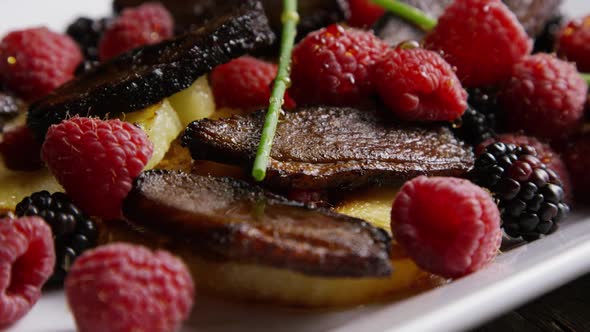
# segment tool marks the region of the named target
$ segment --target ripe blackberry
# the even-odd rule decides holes
[[[3,133],[3,128],[6,123],[18,115],[20,112],[24,112],[25,107],[23,102],[19,99],[7,93],[6,93],[0,91],[0,133]]]
[[[478,111],[471,106],[470,105],[457,124],[455,124],[453,128],[456,135],[467,143],[473,145],[477,145],[482,142],[495,136],[496,132],[490,124],[486,115]]]
[[[468,99],[469,107],[464,114],[459,123],[454,129],[456,135],[468,143],[474,145],[476,145],[495,136],[499,130],[499,118],[500,114],[497,102],[496,93],[489,89],[484,89],[476,88],[474,89],[468,89]]]
[[[564,192],[561,184],[556,174],[537,158],[535,149],[529,146],[518,146],[499,142],[491,145],[476,159],[475,166],[470,175],[473,182],[490,190],[496,199],[500,209],[504,230],[507,235],[516,238],[521,237],[527,241],[532,241],[555,231],[559,224],[569,213],[569,207],[564,201]]]
[[[563,21],[563,17],[560,13],[549,20],[546,24],[543,30],[539,36],[535,39],[533,53],[551,53],[555,51],[555,46],[557,38],[562,26]]]
[[[80,76],[88,72],[97,67],[100,63],[99,61],[95,60],[85,60],[79,64],[75,71],[75,76]]]
[[[57,192],[52,194],[46,191],[41,191],[23,199],[16,207],[16,215],[20,217],[25,216],[38,216],[42,218],[50,225],[53,234],[56,254],[56,261],[53,275],[50,279],[51,283],[58,284],[62,283],[72,264],[75,259],[86,250],[95,246],[97,241],[97,231],[95,223],[78,208],[73,204],[71,200],[66,194]]]
[[[81,49],[86,59],[91,60],[98,60],[98,45],[104,31],[110,20],[106,18],[95,20],[85,17],[80,17],[67,28],[67,34],[77,42]]]

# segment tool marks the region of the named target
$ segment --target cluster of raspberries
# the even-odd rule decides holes
[[[589,86],[579,71],[590,71],[590,17],[568,23],[557,36],[556,55],[531,54],[533,43],[513,13],[499,0],[455,0],[444,12],[421,45],[407,42],[391,48],[367,29],[386,12],[369,0],[349,0],[349,27],[337,23],[306,35],[295,47],[292,55],[291,86],[284,100],[284,109],[291,110],[298,105],[375,106],[383,108],[399,121],[486,125],[485,119],[470,103],[472,91],[494,91],[494,106],[502,115],[501,129],[513,134],[495,135],[494,130],[478,130],[487,134],[477,142],[475,166],[467,179],[422,176],[405,182],[392,206],[391,227],[397,241],[422,269],[444,277],[458,278],[481,269],[496,257],[504,234],[530,241],[555,231],[568,212],[574,194],[584,198],[590,186],[590,135],[581,133]],[[153,154],[153,145],[143,130],[119,120],[73,117],[51,127],[42,143],[35,140],[26,126],[4,134],[0,148],[6,167],[26,172],[46,166],[65,189],[66,194],[41,192],[31,195],[18,205],[18,218],[0,219],[0,237],[7,254],[0,257],[0,268],[12,272],[0,278],[0,328],[8,327],[25,315],[39,298],[42,286],[59,272],[65,279],[66,294],[79,328],[84,331],[127,330],[175,331],[188,316],[193,304],[194,284],[188,269],[179,259],[163,251],[154,252],[140,246],[113,244],[92,249],[99,235],[91,218],[120,219],[122,202]],[[0,42],[0,86],[25,102],[40,100],[90,66],[87,61],[106,61],[138,47],[159,42],[174,35],[174,21],[170,13],[160,4],[149,3],[122,11],[117,17],[98,20],[78,19],[64,35],[41,27],[8,33]],[[246,55],[213,69],[209,77],[217,106],[252,110],[267,107],[278,66]]]

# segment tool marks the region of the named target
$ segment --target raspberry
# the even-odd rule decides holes
[[[569,207],[564,202],[564,192],[557,175],[538,159],[536,150],[529,146],[519,146],[501,143],[494,143],[488,147],[476,160],[474,168],[471,172],[470,176],[475,183],[489,189],[497,200],[500,207],[504,231],[510,236],[516,238],[522,237],[525,241],[532,241],[557,230],[559,223],[564,220],[569,212]]]
[[[590,134],[586,134],[576,139],[564,152],[564,160],[571,175],[572,179],[576,179],[573,183],[573,188],[577,199],[584,201],[584,203],[590,202],[590,171]]]
[[[67,195],[58,192],[51,195],[48,191],[35,192],[30,196],[23,199],[15,208],[15,214],[20,217],[25,216],[38,216],[44,219],[46,223],[50,225],[53,234],[56,259],[54,271],[49,283],[58,284],[62,284],[66,274],[69,270],[71,265],[78,256],[87,249],[95,246],[98,234],[95,223],[78,209]]]
[[[586,16],[585,18],[571,21],[561,30],[557,45],[557,53],[560,57],[576,63],[578,69],[583,72],[590,72],[590,16]]]
[[[77,66],[82,60],[82,55],[77,45],[70,37],[50,31],[46,28],[37,28],[12,32],[5,36],[0,43],[0,79],[6,87],[21,97],[30,101],[43,97],[59,86],[73,78],[73,74]]]
[[[74,117],[50,128],[43,143],[41,156],[50,170],[76,204],[89,214],[107,219],[113,219],[121,216],[121,203],[131,189],[134,178],[139,175],[147,163],[153,152],[153,145],[144,132],[131,124],[116,120],[105,121],[93,118]]]
[[[578,73],[573,65],[546,54],[536,54],[525,58],[513,68],[512,77],[507,83],[498,96],[500,105],[510,112],[506,112],[506,124],[509,130],[513,131],[524,130],[527,134],[538,137],[557,140],[567,138],[576,132],[580,127],[585,105],[588,88],[587,84]]]
[[[130,8],[123,10],[121,14],[112,24],[107,27],[99,44],[99,51],[100,59],[104,61],[132,49],[145,45],[158,43],[165,39],[172,37],[174,29],[174,22],[172,17],[165,7],[158,3],[147,3],[135,8]]]
[[[450,65],[443,60],[441,56],[434,52],[418,48],[414,49],[398,49],[391,50],[376,64],[372,79],[381,98],[391,111],[400,118],[406,120],[435,121],[451,121],[461,117],[467,107],[467,95]]]
[[[455,0],[445,11],[440,18],[436,27],[426,38],[425,43],[426,48],[441,51],[447,61],[457,68],[457,75],[465,87],[478,87],[495,84],[509,77],[512,66],[532,50],[532,42],[514,14],[499,0]]]
[[[563,187],[567,201],[570,201],[573,196],[572,187],[570,176],[564,161],[559,154],[552,149],[549,145],[544,143],[533,137],[523,135],[507,134],[502,134],[492,138],[491,138],[481,143],[476,149],[476,155],[481,155],[489,145],[498,142],[508,144],[512,144],[523,147],[528,146],[535,149],[537,158],[547,166],[547,168],[556,173]]]
[[[41,288],[52,273],[55,259],[51,229],[43,220],[37,217],[25,217],[17,219],[0,219],[0,237],[2,243],[0,249],[0,268],[2,272],[0,276],[0,330],[8,327],[23,317],[37,301],[41,295]]]
[[[381,7],[379,5],[373,4],[371,0],[348,0],[349,9],[351,14],[348,23],[352,26],[362,28],[369,27],[376,23],[377,20],[385,14],[385,10]]]
[[[8,132],[4,133],[3,139],[0,142],[0,154],[2,157],[5,166],[9,169],[17,171],[32,171],[37,170],[43,167],[43,163],[40,156],[41,145],[35,138],[31,130],[27,126],[22,126]]]
[[[421,268],[444,277],[455,278],[475,272],[494,259],[501,243],[502,233],[500,229],[500,213],[491,196],[483,189],[464,179],[436,177],[430,178],[422,176],[404,183],[393,205],[392,216],[392,230],[398,242]]]
[[[292,82],[291,95],[298,104],[358,105],[374,93],[374,86],[369,78],[372,67],[389,47],[370,32],[354,29],[347,29],[338,25],[331,25],[323,29],[311,33],[296,46],[293,53]]]
[[[225,107],[247,109],[256,109],[268,107],[271,94],[271,86],[277,74],[277,65],[273,64],[247,56],[243,56],[227,63],[216,67],[210,74],[211,83],[217,106]],[[285,109],[291,109],[295,107],[294,101],[287,95],[285,97]]]
[[[186,266],[177,258],[164,251],[153,252],[144,247],[125,244],[111,244],[86,252],[76,260],[66,280],[65,289],[69,305],[73,312],[78,330],[88,332],[112,331],[110,332],[139,331],[166,332],[178,330],[182,322],[188,317],[193,303],[194,285]]]

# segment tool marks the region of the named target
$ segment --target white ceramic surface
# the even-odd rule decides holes
[[[590,271],[590,219],[590,212],[583,213],[577,212],[559,232],[545,239],[510,251],[498,257],[494,264],[475,274],[434,290],[395,303],[364,306],[348,310],[328,312],[314,312],[287,310],[276,308],[228,303],[210,299],[198,299],[192,318],[182,331],[219,332],[252,331],[293,332],[354,332],[359,331],[394,332],[457,331],[467,329],[503,313]],[[56,29],[63,29],[65,22],[79,15],[99,16],[110,10],[110,0],[88,0],[84,1],[68,0],[0,0],[0,36],[12,29],[38,25],[48,25]],[[45,294],[27,317],[7,331],[14,332],[75,332],[75,327],[61,291]],[[571,16],[579,16],[590,12],[590,0],[566,0],[564,11]]]

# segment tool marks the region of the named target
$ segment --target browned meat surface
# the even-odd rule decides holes
[[[333,23],[345,21],[349,16],[349,12],[347,2],[349,0],[298,0],[298,11],[301,17],[298,27],[298,40],[304,37],[310,32],[326,26]],[[279,34],[282,26],[281,20],[282,6],[283,1],[271,0],[262,0],[266,11],[269,17],[270,23],[274,30]]]
[[[374,111],[364,111],[350,108],[320,107],[312,107],[287,113],[281,119],[273,146],[266,182],[271,187],[284,188],[323,189],[345,187],[358,187],[376,183],[396,183],[421,174],[458,176],[462,175],[472,166],[473,160],[471,149],[456,139],[448,129],[443,127],[421,127],[388,123]],[[183,138],[183,144],[189,148],[194,160],[208,160],[250,167],[256,152],[264,119],[264,112],[258,112],[253,114],[214,121],[206,119],[192,123],[187,129]]]
[[[161,3],[168,8],[174,17],[179,31],[187,30],[192,26],[204,23],[212,17],[224,12],[242,2],[243,0],[162,0]],[[348,16],[348,8],[346,0],[298,0],[298,10],[301,19],[299,25],[299,37],[303,37],[310,32],[332,23],[345,21]],[[269,18],[272,28],[279,34],[281,30],[282,1],[276,0],[262,0],[266,12]],[[114,10],[119,11],[126,7],[132,7],[152,0],[114,0]]]
[[[261,189],[232,178],[217,178],[177,172],[149,171],[140,176],[124,204],[124,215],[135,225],[175,237],[180,241],[189,241],[194,253],[203,257],[284,268],[312,275],[347,277],[387,276],[391,274],[390,252],[391,240],[385,231],[376,228],[361,220],[322,210],[314,210],[265,192]]]
[[[562,3],[562,0],[502,0],[516,15],[522,23],[529,35],[533,37],[539,36],[547,22],[555,16],[559,12],[559,8]]]
[[[105,63],[59,88],[49,95],[31,106],[28,119],[28,124],[39,138],[43,138],[48,127],[52,124],[58,123],[68,116],[79,114],[85,116],[103,116],[114,113],[135,111],[156,103],[167,97],[188,87],[199,77],[207,73],[214,67],[258,48],[267,46],[273,41],[274,35],[270,28],[259,1],[248,0],[225,14],[216,18],[200,28],[173,39],[154,45],[143,47],[124,54]]]
[[[541,33],[544,26],[558,11],[561,4],[562,0],[503,0],[506,4],[517,16],[531,37],[536,37]],[[376,34],[381,38],[385,40],[391,45],[395,45],[407,40],[422,40],[425,35],[425,32],[399,18],[392,15],[386,15],[376,24],[375,29]],[[453,0],[402,0],[402,1],[419,8],[437,19]]]
[[[411,40],[420,41],[424,38],[426,34],[424,31],[417,27],[392,14],[385,14],[377,23],[374,28],[376,35],[384,40],[389,44],[394,46],[402,42]],[[407,3],[420,9],[427,13],[432,17],[437,18],[442,14],[444,10],[453,0],[399,0],[406,3]]]

